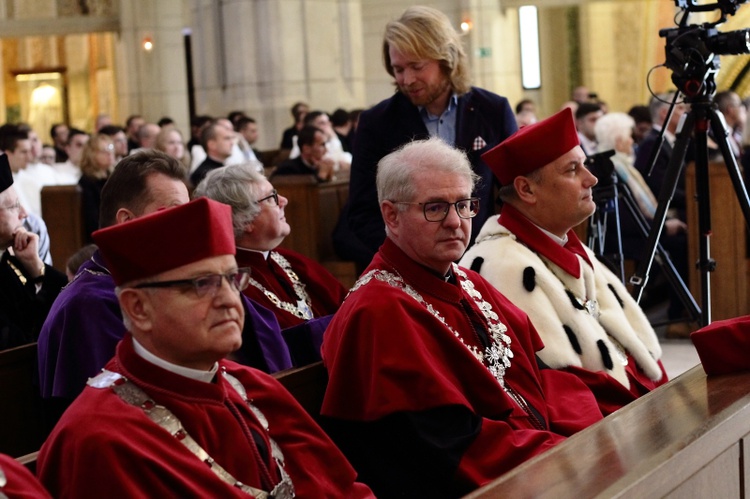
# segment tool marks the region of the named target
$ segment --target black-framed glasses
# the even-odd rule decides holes
[[[257,200],[258,205],[259,204],[267,200],[272,199],[273,199],[277,207],[278,205],[279,207],[279,202],[278,193],[276,189],[273,189],[270,195],[267,196],[261,199]]]
[[[460,218],[467,219],[475,217],[478,213],[480,202],[478,197],[473,197],[452,202],[438,201],[424,203],[404,202],[395,202],[399,204],[419,205],[423,207],[423,213],[426,220],[430,222],[442,222],[447,217],[450,207],[453,206]]]
[[[207,295],[214,297],[221,287],[223,279],[226,279],[232,289],[238,292],[243,290],[249,285],[251,268],[241,268],[225,274],[211,274],[190,279],[151,282],[138,284],[134,288],[162,288],[186,286],[192,286],[198,297],[203,297]]]

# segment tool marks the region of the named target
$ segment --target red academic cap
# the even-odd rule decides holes
[[[234,255],[236,250],[233,231],[231,207],[207,198],[202,197],[183,205],[169,209],[161,210],[125,223],[98,230],[92,235],[117,285],[148,277],[213,256]]]
[[[14,182],[7,155],[4,154],[0,156],[0,192],[2,192],[9,188]]]
[[[565,108],[549,118],[521,128],[514,134],[481,156],[483,160],[493,172],[503,186],[511,184],[516,177],[525,175],[550,163],[580,144],[571,108]]]
[[[697,351],[705,372],[710,375],[718,375],[750,370],[750,316],[744,316],[715,322],[692,333],[690,337]]]

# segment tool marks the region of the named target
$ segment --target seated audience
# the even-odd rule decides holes
[[[379,161],[377,176],[378,197],[388,237],[325,331],[322,352],[329,379],[321,411],[328,431],[378,497],[459,497],[563,441],[566,437],[601,419],[600,411],[590,390],[572,374],[543,368],[535,353],[544,346],[527,316],[476,273],[453,263],[464,253],[471,234],[471,218],[478,214],[478,199],[471,196],[476,179],[466,154],[436,138],[408,143]]]
[[[68,139],[65,149],[67,156],[66,162],[58,162],[53,165],[57,173],[61,184],[76,184],[81,176],[80,163],[83,151],[89,139],[89,135],[83,131],[75,128],[69,128]]]
[[[263,176],[255,171],[252,164],[242,164],[211,171],[195,190],[194,197],[205,196],[231,206],[237,250],[236,257],[239,266],[252,268],[249,285],[244,292],[246,296],[274,312],[281,327],[286,328],[310,323],[308,335],[314,335],[314,357],[308,360],[319,360],[320,339],[330,317],[339,307],[347,291],[336,278],[319,263],[299,253],[278,247],[291,230],[284,216],[284,209],[288,202],[287,198],[278,194],[271,183]],[[287,338],[287,342],[293,342],[294,338]],[[301,330],[293,334],[304,334]]]
[[[328,114],[322,111],[316,110],[308,113],[305,117],[304,122],[305,126],[313,126],[323,131],[325,138],[325,148],[326,146],[325,158],[333,161],[335,172],[340,170],[347,171],[351,168],[352,154],[344,150],[342,143],[334,129]],[[289,156],[290,160],[300,156],[300,146],[298,142],[298,137],[293,140],[294,146]]]
[[[2,155],[0,159],[0,248],[2,255],[0,262],[0,349],[5,349],[36,341],[43,323],[54,301],[67,281],[64,275],[41,259],[38,252],[39,236],[26,230],[22,223],[27,215],[20,202],[14,186],[7,155]]]
[[[114,145],[111,137],[105,134],[98,133],[89,140],[84,149],[81,160],[81,175],[78,184],[81,189],[81,206],[83,219],[85,242],[90,243],[92,233],[99,228],[99,208],[101,200],[101,191],[115,163]]]
[[[55,497],[274,497],[278,498],[307,497],[353,498],[373,497],[368,487],[356,482],[356,472],[315,422],[284,388],[268,374],[223,359],[241,347],[244,311],[239,292],[248,284],[249,270],[237,268],[230,207],[202,197],[190,203],[95,232],[94,238],[117,286],[117,295],[127,332],[103,372],[90,380],[39,451],[38,468],[40,479]],[[189,232],[195,236],[190,244],[185,244],[184,234]]]
[[[332,159],[326,156],[326,136],[324,132],[316,127],[306,126],[299,133],[297,137],[297,143],[300,148],[300,154],[293,159],[289,159],[280,164],[274,171],[271,178],[278,176],[291,175],[313,175],[320,182],[330,181],[333,177],[335,163]]]
[[[170,127],[163,127],[157,136],[154,148],[165,153],[170,156],[176,159],[184,169],[184,178],[187,180],[190,166],[190,157],[187,151],[182,133],[176,128],[172,126]]]
[[[667,381],[667,376],[660,362],[661,350],[657,337],[647,318],[620,280],[600,262],[590,250],[581,243],[573,228],[588,218],[596,209],[591,192],[598,179],[583,165],[586,157],[581,148],[571,110],[565,109],[547,119],[524,128],[482,156],[502,185],[499,195],[504,204],[500,215],[490,218],[479,233],[476,244],[461,258],[461,264],[478,272],[526,313],[541,337],[544,347],[538,354],[544,365],[574,374],[587,384],[596,396],[603,413],[608,414]]]
[[[102,127],[99,131],[99,133],[107,135],[112,139],[114,145],[115,165],[123,158],[129,154],[128,147],[127,137],[125,133],[125,129],[116,125],[109,125]]]
[[[53,423],[84,387],[88,378],[95,375],[114,354],[116,345],[125,332],[115,292],[115,285],[108,266],[97,251],[81,268],[71,284],[67,286],[53,306],[41,332],[38,343],[39,374],[41,393],[47,407],[48,421]],[[102,228],[126,222],[153,212],[188,202],[188,192],[183,180],[183,170],[176,160],[159,151],[148,150],[130,154],[117,167],[103,188],[100,211],[100,224]],[[291,359],[279,331],[278,323],[271,312],[247,301],[245,319],[246,342],[242,352],[249,350],[242,359],[255,366],[271,372],[291,367]],[[187,239],[181,237],[180,242],[186,243]]]
[[[52,125],[50,132],[50,137],[53,141],[52,145],[55,151],[55,159],[52,163],[64,163],[68,158],[65,149],[68,139],[69,129],[67,125],[60,123]]]
[[[89,261],[97,249],[96,244],[90,244],[85,246],[69,257],[66,263],[66,274],[70,283],[78,273],[79,269],[85,262]]]
[[[51,499],[50,495],[39,482],[35,476],[25,467],[10,456],[0,454],[0,498],[7,499]]]
[[[309,106],[303,102],[297,102],[291,107],[291,112],[294,122],[292,126],[284,130],[282,134],[282,138],[279,147],[281,151],[284,151],[287,158],[293,147],[293,137],[297,135],[304,126],[304,120],[306,115],[309,111]]]
[[[197,186],[209,171],[224,166],[226,162],[231,156],[234,144],[235,132],[217,121],[214,121],[207,125],[201,133],[201,145],[206,154],[205,160],[194,170],[190,176],[190,180],[193,186]],[[195,159],[194,153],[192,158]]]

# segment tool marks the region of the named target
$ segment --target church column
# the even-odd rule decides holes
[[[124,119],[131,114],[142,114],[147,121],[156,122],[161,116],[168,116],[175,120],[179,129],[185,134],[189,134],[189,121],[186,67],[183,40],[183,29],[185,25],[186,3],[182,0],[120,0],[121,35],[116,44],[117,69],[116,74],[119,91],[120,116]],[[143,44],[150,40],[152,44],[150,51]]]

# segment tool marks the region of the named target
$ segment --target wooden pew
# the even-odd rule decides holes
[[[57,185],[55,186],[45,186],[41,192],[42,217],[47,225],[50,238],[50,250],[55,268],[64,272],[67,259],[84,245],[84,234],[81,204],[81,191],[79,185]]]
[[[37,378],[37,347],[36,342],[22,346],[0,351],[0,397],[2,412],[0,427],[0,452],[16,457],[36,451],[41,446],[43,439],[43,428],[41,402],[39,391],[33,380]]]
[[[327,371],[321,361],[309,365],[297,368],[288,369],[274,374],[274,376],[295,398],[302,406],[314,419],[318,420],[320,415],[320,411],[328,380],[328,376]]]
[[[637,498],[660,497],[686,498],[722,497],[747,497],[750,493],[750,411],[750,373],[713,377],[707,377],[699,364],[686,373],[572,437],[560,445],[520,466],[466,497],[476,499],[507,497],[561,498],[628,497]]]
[[[710,238],[710,247],[711,257],[717,261],[716,270],[710,274],[711,284],[711,303],[712,321],[726,319],[750,313],[750,304],[748,300],[748,265],[746,249],[746,224],[724,162],[708,164],[712,234]],[[689,228],[688,241],[689,287],[698,304],[701,305],[701,274],[694,264],[699,259],[699,235],[698,206],[694,198],[696,190],[695,165],[691,163],[686,166],[685,174],[687,223]]]
[[[354,263],[340,260],[333,249],[332,234],[342,209],[348,197],[349,182],[347,177],[342,177],[330,182],[318,183],[313,176],[301,175],[290,175],[273,177],[272,182],[279,193],[289,199],[289,203],[285,209],[286,218],[291,227],[291,234],[285,238],[281,246],[301,253],[321,263],[348,288],[352,286],[357,277]]]

